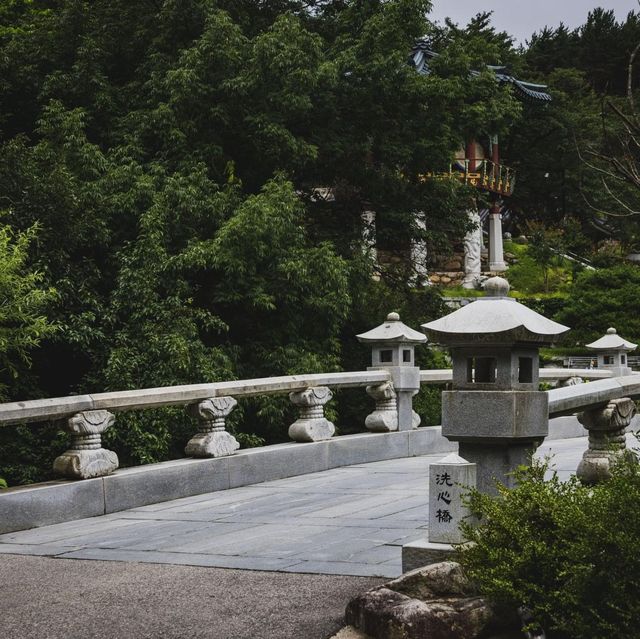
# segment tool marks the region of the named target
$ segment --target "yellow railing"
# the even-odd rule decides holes
[[[452,178],[462,180],[464,183],[479,189],[486,190],[508,196],[512,194],[515,186],[515,171],[504,165],[495,163],[490,160],[473,160],[465,159],[451,164],[448,172],[438,172],[428,173],[420,176],[422,180],[433,178]]]

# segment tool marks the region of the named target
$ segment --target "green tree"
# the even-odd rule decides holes
[[[578,277],[572,288],[564,306],[555,319],[573,328],[567,339],[579,345],[591,342],[604,334],[609,327],[614,327],[629,340],[637,342],[640,337],[640,305],[638,301],[637,291],[640,284],[640,270],[637,266],[623,264],[610,268],[603,268],[591,271],[583,271]]]
[[[37,236],[37,227],[34,226],[22,233],[16,233],[6,225],[1,225],[0,230],[0,304],[0,378],[2,382],[0,389],[0,396],[5,399],[7,386],[19,373],[20,369],[30,364],[32,351],[40,342],[53,334],[57,328],[45,315],[47,308],[56,295],[55,289],[43,286],[43,274],[28,268],[28,255],[29,247]]]
[[[61,329],[32,353],[33,367],[8,387],[10,398],[21,399],[90,390],[117,389],[363,366],[365,361],[344,349],[346,339],[353,340],[354,317],[363,322],[373,299],[409,308],[414,294],[400,283],[411,274],[397,273],[379,286],[372,281],[372,265],[361,253],[361,213],[373,209],[379,213],[380,233],[409,246],[416,237],[441,248],[465,232],[467,191],[456,183],[423,179],[427,172],[441,169],[466,135],[507,130],[519,113],[518,103],[490,72],[470,75],[496,54],[487,31],[477,27],[471,51],[457,35],[440,44],[441,57],[429,76],[418,75],[407,59],[416,39],[430,34],[427,0],[334,0],[320,1],[140,0],[65,0],[37,3],[15,1],[0,17],[0,127],[4,142],[0,148],[0,194],[10,227],[22,231],[37,222],[41,231],[29,254],[29,266],[42,273],[43,285],[59,291],[48,315]],[[178,412],[123,416],[107,436],[125,464],[180,455],[186,431],[193,428]],[[240,432],[254,428],[272,439],[281,439],[287,402],[244,403],[229,423]],[[26,449],[53,452],[65,443],[52,429],[13,432]],[[25,468],[6,473],[12,483],[48,476],[44,454],[27,453]],[[430,291],[419,299],[430,311],[439,305]],[[415,223],[416,211],[425,218],[425,229]],[[4,465],[16,449],[3,448]],[[61,372],[58,361],[74,363]]]

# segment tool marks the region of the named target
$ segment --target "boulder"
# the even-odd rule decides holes
[[[375,639],[486,639],[493,638],[508,639],[521,637],[517,616],[497,611],[491,603],[475,594],[472,586],[465,577],[459,564],[452,562],[442,562],[417,569],[357,597],[348,604],[346,612],[346,622]]]

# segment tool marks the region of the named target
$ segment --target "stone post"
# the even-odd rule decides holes
[[[588,410],[578,414],[578,420],[589,432],[589,444],[588,449],[584,454],[576,473],[579,479],[586,484],[596,484],[611,477],[610,469],[613,463],[623,457],[626,453],[626,442],[625,431],[636,413],[636,406],[634,401],[628,398],[610,400],[605,408]]]
[[[232,397],[224,396],[211,398],[187,406],[187,413],[198,420],[199,429],[197,433],[188,443],[185,449],[185,455],[195,457],[221,457],[233,454],[240,446],[235,437],[225,430],[225,420],[238,402]]]
[[[72,434],[73,439],[71,448],[55,459],[53,467],[55,473],[69,478],[84,479],[108,475],[118,468],[118,458],[115,452],[102,448],[101,435],[115,422],[115,415],[105,410],[94,410],[77,413],[67,420],[65,429]]]
[[[469,508],[463,504],[463,495],[471,489],[476,487],[476,465],[467,461],[455,453],[452,453],[429,466],[429,507],[428,538],[416,540],[403,545],[402,550],[402,570],[406,572],[430,564],[450,560],[454,551],[453,544],[459,544],[464,541],[459,527],[461,522],[468,519],[471,515]]]
[[[429,521],[428,534],[429,542],[443,544],[458,544],[464,542],[459,526],[462,521],[470,516],[470,511],[463,503],[462,497],[469,489],[476,488],[476,465],[467,461],[454,452],[439,461],[429,466]]]
[[[290,438],[298,442],[308,442],[326,440],[331,438],[335,432],[335,426],[324,417],[323,405],[332,399],[334,393],[327,387],[311,387],[301,391],[290,392],[289,398],[292,403],[300,408],[299,418],[289,427],[288,433]]]
[[[398,430],[397,396],[391,382],[386,382],[376,386],[366,386],[366,393],[376,401],[376,407],[374,411],[365,418],[365,425],[368,430],[375,432],[389,432]]]

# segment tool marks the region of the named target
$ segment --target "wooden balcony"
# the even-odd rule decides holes
[[[481,190],[488,191],[503,196],[511,196],[515,186],[515,171],[502,164],[497,164],[488,159],[476,160],[464,159],[451,163],[448,172],[423,174],[422,179],[435,178],[452,178],[461,180],[466,184]]]

